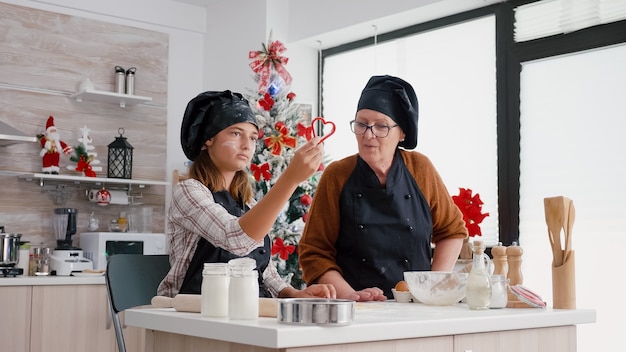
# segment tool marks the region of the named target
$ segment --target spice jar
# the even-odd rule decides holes
[[[211,317],[227,317],[229,313],[229,266],[225,263],[205,263],[203,269],[202,276],[203,276],[201,288],[201,315]]]
[[[229,261],[228,263],[230,270],[229,295],[228,308],[229,306],[229,317],[232,319],[257,319],[259,312],[259,294],[258,273],[256,269],[256,261],[251,258],[237,258]]]
[[[508,302],[508,278],[503,275],[491,275],[492,293],[489,305],[490,308],[505,308]]]

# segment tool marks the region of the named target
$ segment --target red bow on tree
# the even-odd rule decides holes
[[[483,221],[485,217],[489,216],[489,213],[482,213],[482,207],[483,203],[478,193],[472,196],[472,189],[459,188],[459,195],[451,196],[454,202],[463,214],[463,219],[465,222],[470,237],[481,236],[482,234],[479,224]]]
[[[287,260],[290,254],[294,253],[295,249],[295,245],[285,245],[285,244],[282,238],[278,237],[275,241],[272,247],[271,254],[274,255],[279,254],[279,257],[283,260]]]
[[[264,142],[267,147],[271,149],[271,154],[278,156],[282,154],[282,150],[283,146],[295,148],[297,144],[296,138],[289,135],[289,131],[284,122],[276,122],[275,128],[278,134],[272,135],[265,138]]]
[[[313,126],[304,126],[303,124],[299,123],[297,125],[298,132],[297,133],[298,136],[305,137],[307,141],[311,140],[314,136]]]
[[[291,84],[292,78],[288,71],[284,67],[288,62],[288,58],[280,55],[286,48],[282,42],[278,41],[271,41],[268,47],[263,43],[263,49],[258,51],[249,51],[249,59],[253,60],[249,65],[255,73],[260,75],[258,89],[260,92],[264,91],[268,86],[271,73],[271,67],[273,66],[277,73],[284,81],[287,85]]]
[[[270,111],[274,104],[275,103],[273,99],[269,93],[265,93],[263,97],[263,98],[258,101],[259,105],[266,111]]]
[[[270,172],[269,171],[269,165],[267,162],[263,164],[252,164],[251,163],[250,168],[256,181],[259,182],[262,176],[264,180],[270,180],[272,176]]]

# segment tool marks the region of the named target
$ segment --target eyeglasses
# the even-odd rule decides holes
[[[369,125],[353,120],[350,123],[351,129],[354,134],[359,135],[365,134],[367,130],[370,130],[375,137],[379,138],[383,138],[387,137],[391,129],[398,126],[398,124],[392,126],[381,124],[377,124]]]

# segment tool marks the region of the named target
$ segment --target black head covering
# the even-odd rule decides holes
[[[393,119],[402,129],[405,134],[405,139],[399,143],[399,146],[408,149],[414,149],[417,144],[418,120],[418,102],[417,97],[413,88],[409,83],[399,78],[387,75],[382,76],[372,76],[366,85],[361,94],[358,104],[357,111],[364,109],[369,109],[377,111],[386,115]]]
[[[201,93],[190,101],[187,106],[183,119],[181,129],[181,144],[184,152],[188,159],[193,161],[200,153],[205,141],[213,137],[222,130],[234,124],[242,122],[248,122],[253,124],[258,127],[258,125],[255,115],[248,102],[240,93],[235,93],[228,90],[222,92],[214,91],[209,91]]]

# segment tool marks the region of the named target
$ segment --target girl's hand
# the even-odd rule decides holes
[[[320,139],[319,137],[315,137],[299,148],[295,153],[287,168],[281,177],[287,177],[294,182],[298,183],[298,184],[304,181],[310,177],[318,170],[324,156],[323,144],[319,143]]]

